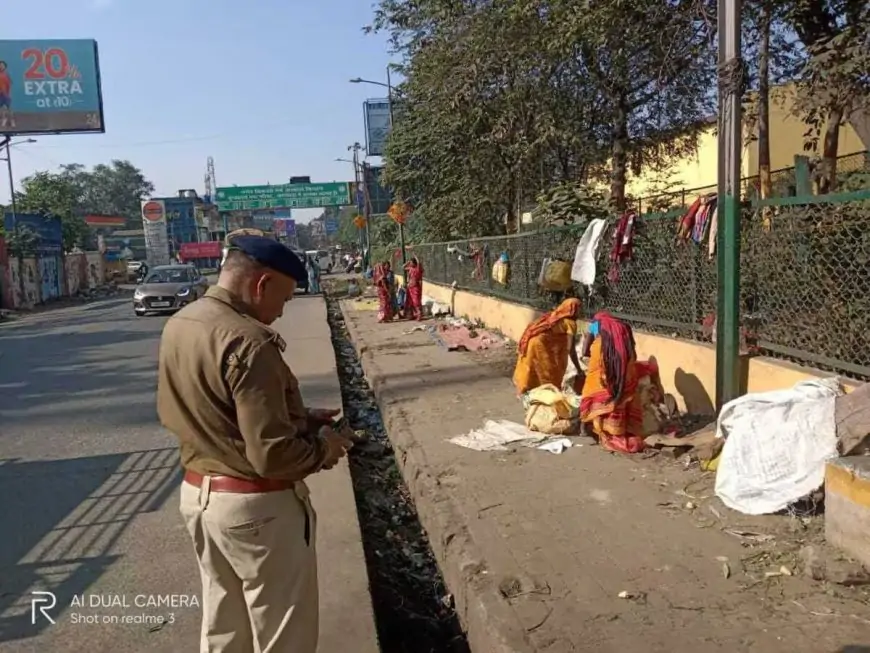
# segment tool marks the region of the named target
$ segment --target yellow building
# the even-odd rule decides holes
[[[636,197],[649,197],[664,193],[677,193],[681,190],[709,189],[714,190],[717,182],[718,144],[715,124],[711,124],[700,135],[696,152],[677,161],[665,172],[642,171],[639,176],[629,175],[627,190],[630,195]],[[793,167],[795,155],[807,154],[813,156],[820,154],[820,142],[816,152],[805,152],[804,147],[804,135],[808,128],[804,122],[793,114],[795,90],[793,86],[782,86],[771,89],[770,116],[770,135],[771,167],[773,171]],[[840,129],[838,153],[840,157],[863,152],[868,149],[850,124],[845,124]],[[742,156],[742,178],[758,176],[758,141],[747,137]],[[757,128],[752,119],[744,120],[744,125],[756,135]]]

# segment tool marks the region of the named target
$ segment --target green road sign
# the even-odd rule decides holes
[[[281,208],[315,208],[333,206],[344,206],[352,204],[349,182],[332,182],[326,183],[270,185],[258,186],[220,187],[216,189],[216,204],[219,210],[227,211]]]

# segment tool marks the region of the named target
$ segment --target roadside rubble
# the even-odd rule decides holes
[[[447,591],[411,498],[402,478],[374,396],[366,381],[353,344],[349,340],[337,299],[327,296],[328,315],[341,383],[344,413],[359,440],[348,456],[356,497],[380,643],[383,651],[413,651],[417,653],[468,653],[469,649],[454,609],[452,596]]]
[[[347,325],[374,385],[410,487],[429,528],[431,541],[473,641],[487,651],[499,650],[487,628],[508,628],[510,641],[524,639],[536,650],[683,650],[686,641],[700,642],[702,650],[837,651],[847,644],[870,641],[870,586],[857,585],[861,569],[842,574],[847,584],[835,582],[840,576],[807,573],[801,551],[809,546],[825,555],[824,571],[838,571],[841,560],[825,543],[822,520],[812,512],[812,501],[784,515],[745,515],[728,509],[714,493],[715,474],[703,471],[695,451],[712,442],[711,417],[679,415],[679,432],[691,440],[680,442],[669,429],[649,451],[631,456],[605,452],[588,437],[572,436],[573,447],[559,455],[547,455],[525,445],[542,436],[517,432],[504,447],[490,452],[469,451],[448,441],[454,436],[473,433],[488,421],[510,420],[518,426],[528,414],[509,382],[516,358],[512,347],[456,355],[434,346],[426,333],[404,334],[413,324],[378,325],[372,315],[345,302]],[[464,564],[472,558],[482,573],[469,578]],[[665,402],[667,425],[673,425],[674,416]],[[487,361],[504,362],[497,373]]]
[[[870,572],[859,563],[843,555],[826,543],[824,535],[824,493],[821,488],[777,514],[747,515],[728,508],[715,494],[716,464],[725,439],[716,437],[716,420],[708,415],[679,414],[670,418],[669,425],[679,427],[677,434],[663,433],[651,435],[645,439],[647,450],[633,457],[633,474],[627,481],[645,480],[672,494],[673,498],[656,504],[665,515],[688,515],[699,529],[715,528],[738,540],[748,553],[742,559],[714,559],[722,568],[723,576],[738,582],[747,589],[782,581],[791,576],[804,577],[830,586],[836,598],[870,608]],[[470,353],[471,358],[489,366],[501,376],[510,376],[516,358],[512,349]],[[863,389],[853,393],[848,409],[849,416],[863,414],[867,401]],[[854,427],[848,432],[853,441],[847,448],[856,449],[859,441],[864,444],[864,422],[860,428]],[[577,445],[595,447],[594,439],[579,436],[570,438]],[[847,419],[838,415],[838,428]]]

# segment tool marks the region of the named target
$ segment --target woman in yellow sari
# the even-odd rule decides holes
[[[580,413],[581,422],[590,426],[602,447],[611,451],[626,453],[636,453],[644,450],[643,406],[638,384],[642,377],[649,376],[658,381],[658,370],[654,363],[642,363],[637,361],[634,337],[630,325],[604,312],[595,315],[585,335],[582,348],[584,357],[589,358],[582,394]]]
[[[556,308],[528,326],[520,339],[518,350],[518,359],[513,377],[518,396],[522,396],[529,391],[544,384],[551,384],[560,388],[570,360],[579,371],[580,366],[576,351],[577,321],[580,315],[581,303],[576,297],[565,300]]]

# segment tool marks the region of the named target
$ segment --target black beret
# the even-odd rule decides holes
[[[241,251],[262,265],[268,268],[292,278],[299,282],[303,282],[307,277],[307,272],[304,264],[289,248],[271,238],[267,237],[248,235],[232,237],[229,249]]]

